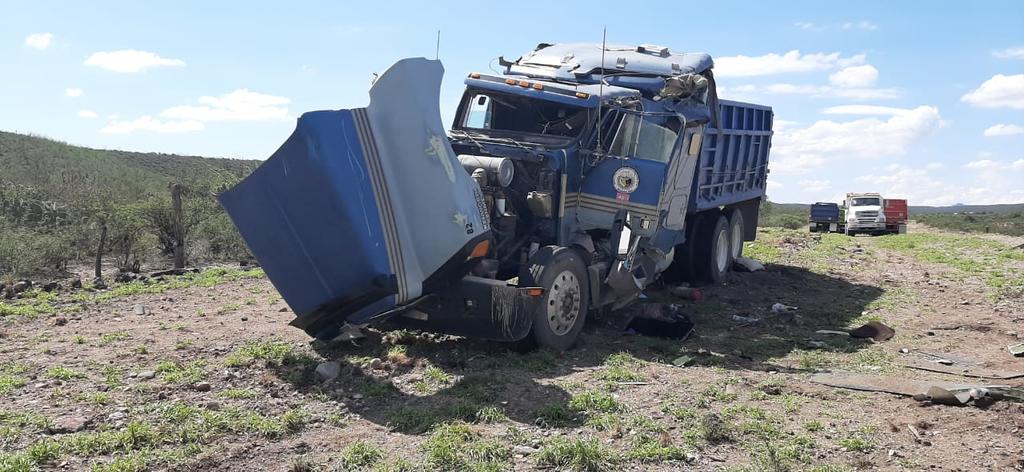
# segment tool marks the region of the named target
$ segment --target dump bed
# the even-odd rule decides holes
[[[840,210],[838,205],[834,203],[818,202],[811,205],[809,221],[812,222],[840,222]]]
[[[773,116],[772,108],[765,106],[724,100],[720,100],[719,128],[708,127],[703,138],[700,159],[695,173],[693,189],[695,195],[690,200],[690,212],[706,210],[765,196],[766,190],[768,155],[771,143]]]
[[[902,224],[906,222],[908,218],[908,211],[907,200],[903,199],[884,199],[884,214],[887,224]]]

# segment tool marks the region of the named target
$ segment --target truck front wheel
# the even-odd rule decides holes
[[[539,250],[531,259],[528,275],[519,283],[542,287],[545,291],[543,303],[534,314],[531,334],[527,338],[528,342],[540,347],[558,351],[568,350],[574,344],[583,326],[588,308],[589,288],[586,268],[579,254],[573,249],[554,246],[547,246]]]

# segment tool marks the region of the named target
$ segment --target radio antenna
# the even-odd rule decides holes
[[[435,53],[435,60],[439,60],[439,51],[440,41],[441,31],[437,30],[436,46]]]
[[[603,92],[605,61],[607,26],[603,27],[601,51],[601,62],[599,88],[598,126],[597,135],[597,150],[599,154],[598,159],[603,151],[602,147],[603,145],[602,137],[603,119],[602,109],[603,103]]]

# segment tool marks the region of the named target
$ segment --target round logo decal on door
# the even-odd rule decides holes
[[[617,169],[613,175],[613,185],[616,191],[622,193],[632,193],[638,188],[639,182],[639,176],[636,170],[631,167],[622,167]]]

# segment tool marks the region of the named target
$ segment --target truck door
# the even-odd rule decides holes
[[[700,153],[703,135],[704,126],[685,128],[680,146],[675,149],[667,171],[667,178],[664,191],[659,205],[659,211],[666,216],[662,224],[666,229],[680,231],[684,229],[685,218],[695,170]]]
[[[630,212],[632,232],[644,236],[650,236],[656,228],[659,217],[659,205],[662,199],[662,193],[677,146],[680,123],[674,116],[657,115],[653,116],[627,111],[609,113],[610,124],[606,126],[609,138],[602,139],[608,155],[586,174],[579,197],[580,220],[584,227],[599,228],[609,227],[612,218],[618,209],[624,209]]]

